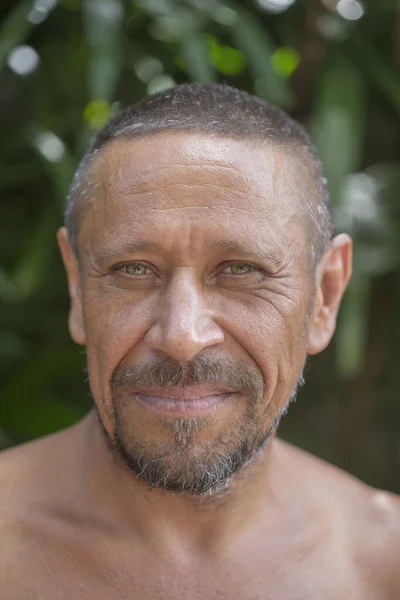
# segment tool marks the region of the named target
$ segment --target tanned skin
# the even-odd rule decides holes
[[[309,226],[303,206],[313,195],[313,185],[305,168],[300,171],[290,149],[202,133],[169,131],[135,139],[117,139],[104,148],[93,163],[90,174],[96,194],[81,207],[79,231],[79,260],[73,251],[64,228],[57,235],[67,273],[71,303],[69,325],[72,339],[87,348],[90,386],[96,406],[79,424],[55,434],[2,453],[0,460],[0,600],[340,600],[397,600],[400,596],[400,501],[389,493],[378,491],[271,435],[261,452],[230,479],[223,491],[200,495],[154,489],[116,458],[110,448],[115,435],[115,399],[109,383],[120,366],[154,363],[167,357],[185,365],[200,355],[239,361],[262,374],[265,384],[263,395],[254,409],[254,422],[260,434],[268,432],[284,408],[301,375],[307,356],[321,352],[331,341],[342,296],[351,275],[351,240],[346,234],[335,237],[315,268],[310,269]],[[185,455],[165,465],[178,470],[195,463],[202,447],[241,429],[250,400],[239,388],[207,412],[207,424],[195,432]],[[155,457],[160,444],[173,444],[161,412],[139,402],[134,389],[120,412],[127,448],[135,436]]]

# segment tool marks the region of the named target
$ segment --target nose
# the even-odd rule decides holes
[[[165,293],[160,295],[158,317],[147,333],[144,340],[148,347],[154,351],[163,353],[180,362],[190,361],[201,351],[206,348],[223,343],[224,339],[224,332],[212,319],[204,304],[204,294],[193,276],[187,272],[180,272],[171,280]]]

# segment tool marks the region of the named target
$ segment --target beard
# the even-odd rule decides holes
[[[120,464],[149,486],[177,494],[210,495],[226,489],[233,477],[260,454],[276,431],[282,417],[286,413],[291,402],[295,400],[298,388],[304,383],[302,373],[293,392],[280,410],[269,406],[263,409],[264,380],[261,371],[241,361],[234,361],[226,357],[215,358],[200,355],[184,365],[169,358],[150,365],[120,366],[111,379],[113,432],[109,433],[104,426],[98,411],[99,420],[109,448]],[[149,440],[144,431],[134,431],[131,419],[126,416],[132,401],[132,389],[136,386],[154,386],[159,388],[186,387],[200,384],[217,385],[240,389],[247,397],[246,410],[234,426],[225,430],[211,440],[204,441],[204,434],[212,425],[212,417],[159,418],[159,424],[168,441]]]

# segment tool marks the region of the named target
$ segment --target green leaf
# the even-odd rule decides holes
[[[291,89],[287,80],[277,75],[271,64],[271,58],[275,50],[275,46],[266,30],[262,27],[257,19],[247,11],[235,6],[235,9],[240,17],[227,29],[236,47],[241,50],[247,60],[249,70],[255,81],[255,90],[257,94],[268,101],[284,107],[290,106],[292,102],[292,94]]]
[[[72,181],[77,166],[77,162],[70,153],[65,143],[51,131],[32,129],[29,133],[29,141],[33,147],[38,153],[42,161],[46,171],[52,183],[59,212],[63,216],[65,208],[67,191]]]
[[[193,81],[206,82],[213,82],[215,79],[215,72],[210,60],[208,51],[207,40],[201,35],[191,31],[189,36],[185,36],[181,44],[181,56],[186,69],[190,77]]]
[[[89,52],[88,80],[89,96],[91,100],[102,100],[111,101],[121,70],[122,40],[124,39],[123,22],[124,11],[123,4],[120,0],[86,0],[83,4],[84,23]]]
[[[384,57],[382,57],[373,45],[361,37],[356,37],[351,43],[351,47],[357,60],[358,65],[367,76],[386,96],[400,116],[400,79],[399,74]]]
[[[110,103],[104,100],[100,99],[98,100],[93,100],[87,104],[84,110],[84,116],[89,125],[91,129],[98,129],[104,126],[110,118],[112,110]]]
[[[364,352],[366,344],[368,327],[368,310],[370,298],[370,278],[366,275],[359,273],[355,273],[343,300],[339,320],[339,325],[336,337],[336,353],[339,373],[345,378],[353,377],[361,371],[364,365]]]
[[[59,220],[58,211],[50,206],[46,205],[41,216],[28,241],[23,255],[18,264],[12,277],[12,281],[16,289],[14,300],[22,301],[36,292],[40,287],[48,272],[48,266],[50,262],[52,248],[54,248],[54,243],[56,227]]]
[[[272,67],[277,74],[281,77],[288,78],[293,74],[297,67],[300,61],[300,56],[298,52],[293,48],[289,47],[281,47],[272,54],[270,62]]]
[[[206,36],[210,59],[212,63],[216,68],[220,72],[227,75],[235,75],[240,73],[245,69],[246,62],[244,54],[240,51],[232,47],[221,45],[214,36]]]
[[[5,271],[1,266],[0,268],[0,299],[4,302],[13,302],[18,299],[19,293],[16,287],[11,275]]]
[[[333,204],[337,206],[340,202],[340,189],[343,176],[360,169],[361,165],[365,131],[366,111],[366,94],[364,82],[361,77],[359,70],[351,61],[335,55],[331,61],[327,64],[320,82],[313,116],[311,120],[311,130],[325,170],[331,194]]]

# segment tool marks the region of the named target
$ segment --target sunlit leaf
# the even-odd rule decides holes
[[[281,77],[289,77],[293,74],[297,67],[300,61],[300,56],[298,52],[293,48],[289,47],[281,47],[276,50],[271,56],[270,62],[272,67],[277,74]]]
[[[209,50],[209,55],[212,63],[219,72],[228,75],[235,75],[240,73],[245,69],[246,61],[244,54],[238,50],[232,47],[220,44],[214,36],[207,36],[207,42]]]
[[[93,100],[87,104],[84,110],[84,116],[90,127],[95,130],[100,128],[104,126],[110,118],[111,114],[111,105],[107,101],[99,99],[101,100]]]

